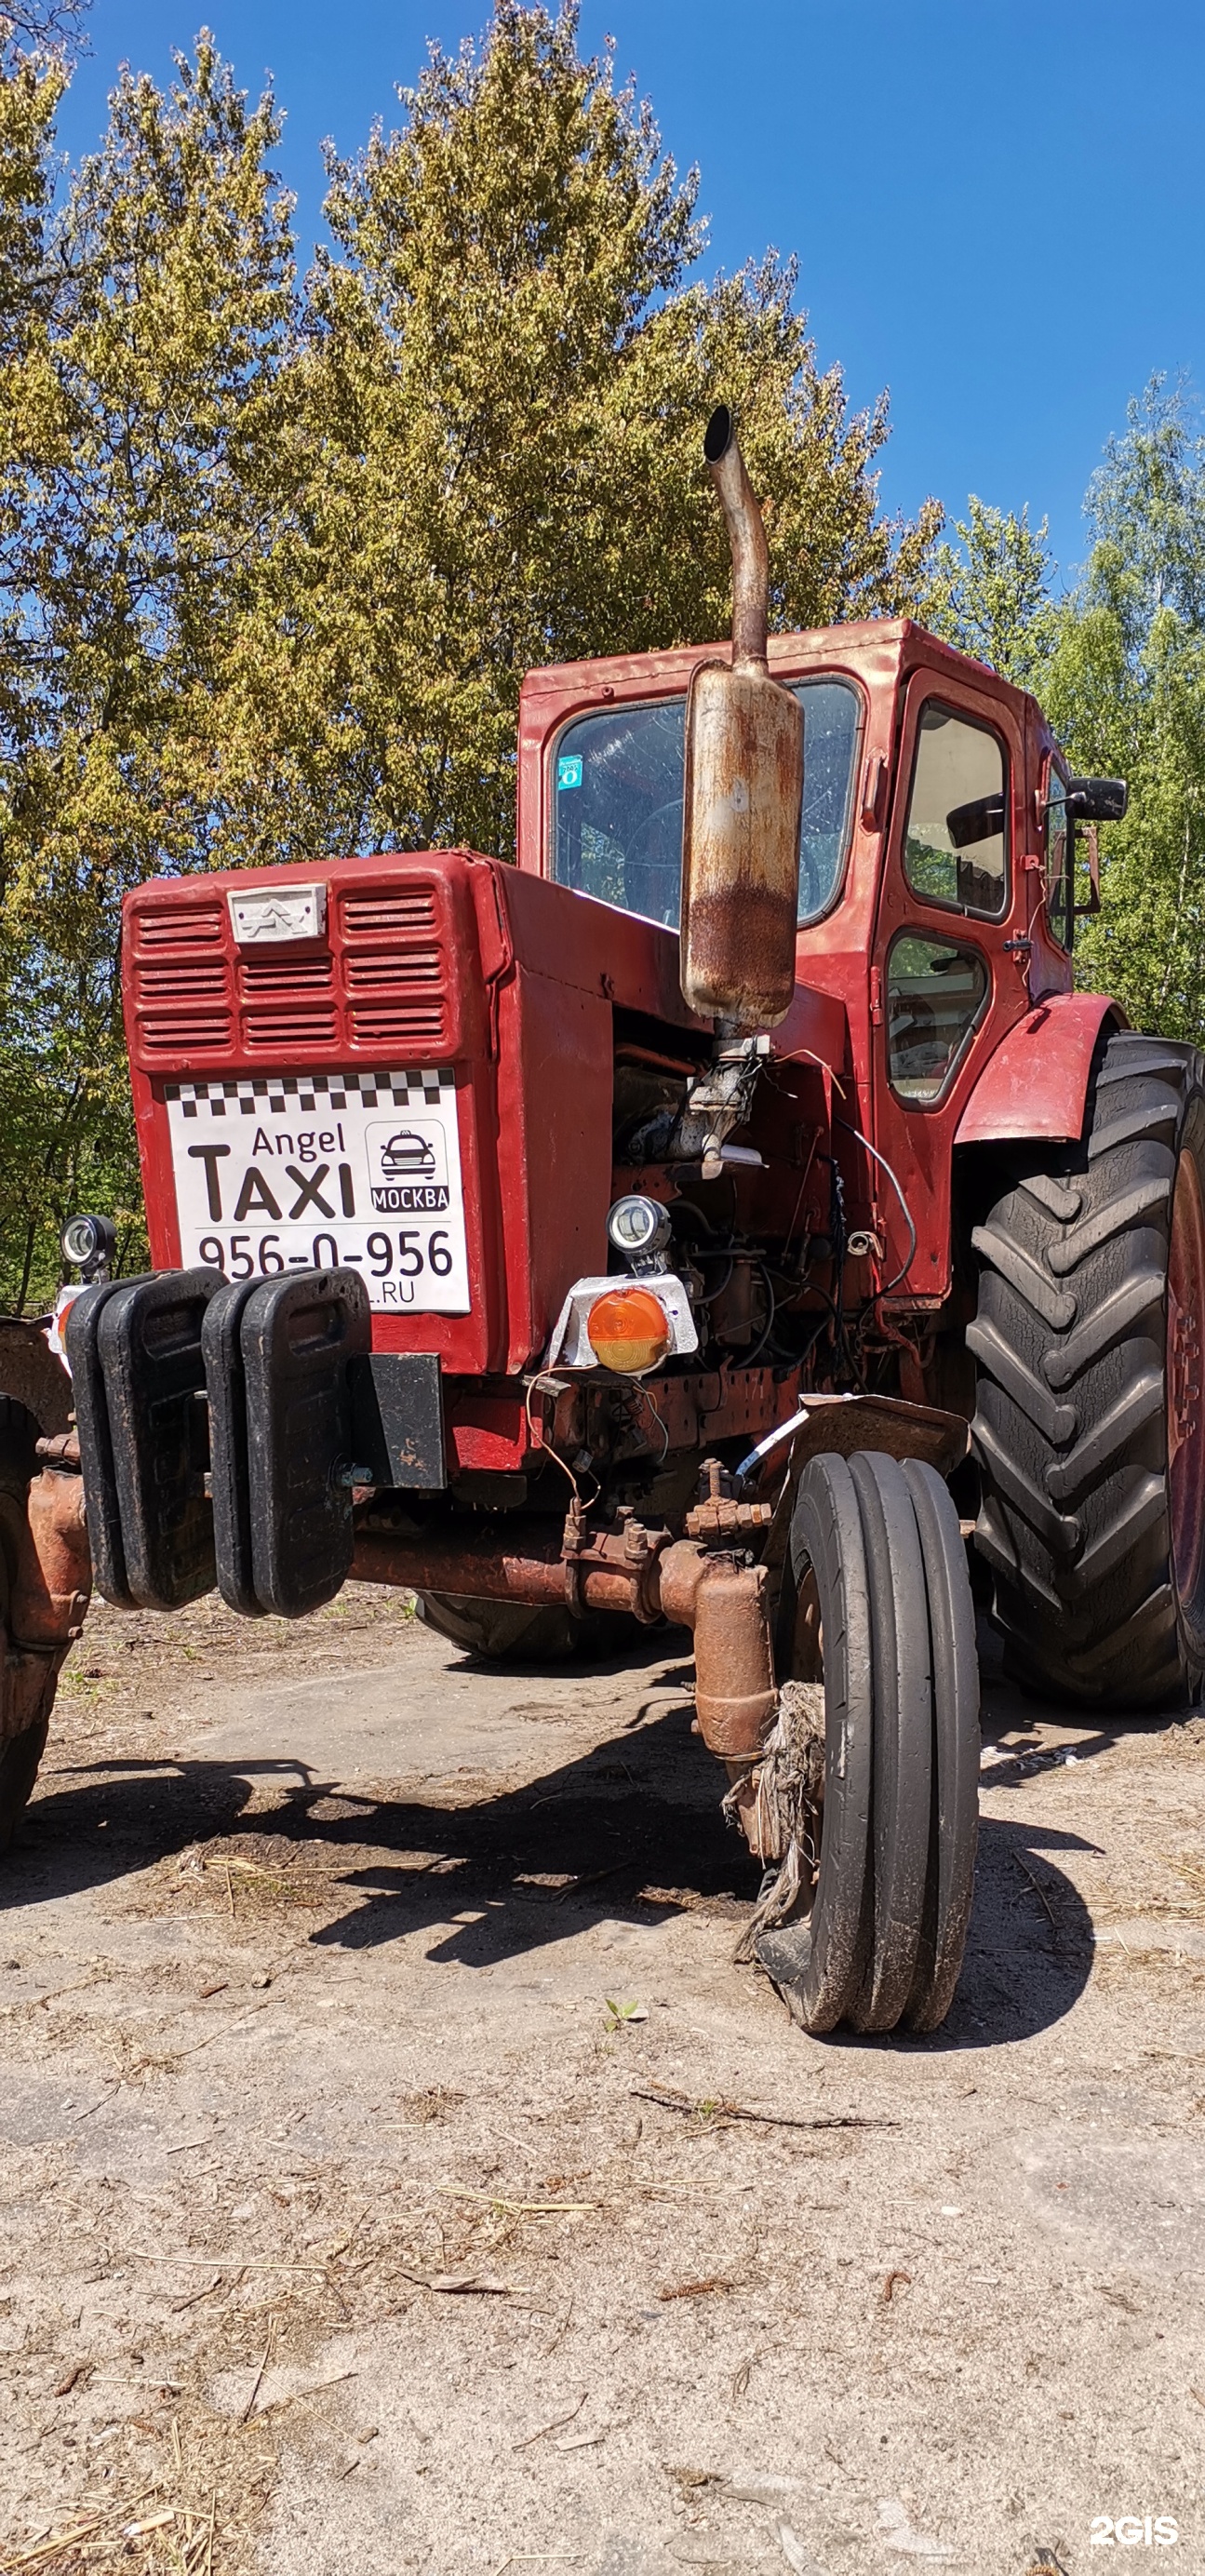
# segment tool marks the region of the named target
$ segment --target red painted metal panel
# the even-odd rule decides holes
[[[507,1369],[519,1371],[538,1358],[573,1279],[606,1269],[605,1225],[610,1193],[613,1062],[610,1003],[519,965],[501,992],[497,1144],[503,1215],[503,1249],[508,1311]]]
[[[695,1018],[682,999],[678,981],[679,945],[677,934],[590,897],[516,869],[498,869],[498,885],[518,963],[583,992],[708,1036],[711,1023]]]
[[[1127,1025],[1119,1004],[1097,994],[1059,993],[1047,996],[1008,1031],[985,1064],[966,1103],[953,1140],[960,1145],[1032,1138],[1068,1142],[1080,1137],[1092,1057],[1104,1022]]]
[[[466,852],[434,852],[256,871],[256,884],[327,884],[328,918],[324,937],[248,950],[235,943],[225,895],[248,884],[243,872],[225,872],[193,884],[153,880],[127,900],[123,969],[132,1079],[154,1262],[168,1267],[181,1259],[164,1090],[166,1082],[372,1065],[455,1065],[472,1312],[466,1316],[373,1314],[375,1348],[437,1351],[445,1368],[466,1376],[523,1369],[538,1356],[573,1277],[606,1267],[605,1222],[611,1181],[612,1004],[698,1031],[677,990],[677,936],[579,895]]]

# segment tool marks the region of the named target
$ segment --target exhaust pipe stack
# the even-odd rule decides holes
[[[708,423],[703,448],[728,529],[733,571],[732,658],[696,666],[687,704],[681,923],[681,988],[689,1008],[720,1021],[728,1038],[773,1026],[784,1018],[793,998],[803,771],[803,712],[797,697],[770,678],[767,661],[768,555],[762,515],[748,479],[729,408],[720,405]]]

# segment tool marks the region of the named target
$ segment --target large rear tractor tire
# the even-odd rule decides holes
[[[1011,1180],[972,1239],[981,1264],[978,1315],[967,1336],[979,1370],[973,1442],[983,1484],[975,1543],[993,1573],[995,1620],[1004,1637],[1007,1669],[1028,1688],[1089,1705],[1123,1710],[1181,1705],[1198,1697],[1205,1668],[1205,1414],[1202,1341],[1205,1324],[1205,1064],[1192,1048],[1128,1033],[1110,1035],[1098,1065],[1081,1144],[1013,1161]]]
[[[427,1592],[416,1595],[418,1613],[425,1624],[467,1652],[493,1660],[521,1663],[566,1660],[580,1654],[603,1656],[621,1650],[624,1620],[615,1614],[589,1612],[584,1619],[573,1619],[566,1609],[528,1606],[472,1597]]]
[[[979,1770],[979,1697],[973,1609],[957,1512],[933,1468],[868,1452],[813,1458],[801,1478],[791,1534],[792,1570],[801,1607],[799,1675],[785,1686],[778,1729],[784,1780],[795,1799],[793,1843],[779,1877],[794,1892],[787,1916],[770,1896],[754,1949],[806,2029],[823,2034],[844,2020],[861,2032],[935,2028],[949,2010],[960,1970],[973,1889]]]

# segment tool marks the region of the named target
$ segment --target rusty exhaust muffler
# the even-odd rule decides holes
[[[690,1008],[720,1021],[729,1036],[774,1026],[784,1018],[793,997],[803,775],[803,713],[796,695],[770,678],[767,659],[768,555],[762,515],[751,488],[728,407],[719,406],[708,425],[703,447],[728,528],[733,570],[732,661],[701,663],[694,671],[687,703],[681,915],[681,989]]]

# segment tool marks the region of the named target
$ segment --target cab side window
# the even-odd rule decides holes
[[[1047,918],[1052,935],[1064,949],[1070,949],[1072,942],[1073,913],[1072,822],[1068,812],[1066,783],[1052,760],[1049,766],[1044,805]]]
[[[910,887],[927,902],[986,917],[998,917],[1005,909],[1007,890],[1008,776],[1004,747],[992,730],[932,700],[923,707],[918,731],[904,848],[904,869]]]

